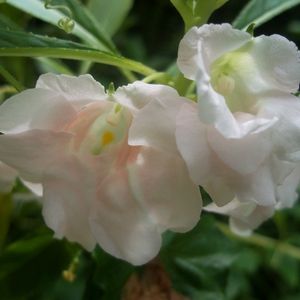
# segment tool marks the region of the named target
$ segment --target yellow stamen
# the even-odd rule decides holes
[[[115,138],[114,134],[111,131],[107,131],[103,133],[102,137],[101,146],[103,147],[108,145],[113,142]]]

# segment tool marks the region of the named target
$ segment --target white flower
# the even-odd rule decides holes
[[[162,117],[159,110],[162,105],[167,107],[182,101],[174,89],[159,85],[150,85],[139,82],[120,88],[112,95],[107,95],[102,85],[97,82],[89,75],[75,77],[46,74],[40,77],[35,89],[27,90],[9,99],[0,106],[0,130],[5,133],[0,138],[0,159],[18,170],[23,179],[36,183],[41,183],[43,188],[43,214],[46,224],[54,230],[56,237],[60,238],[65,237],[80,244],[88,250],[92,250],[97,242],[106,251],[133,264],[142,264],[153,258],[158,253],[161,243],[161,233],[168,229],[180,232],[184,232],[192,228],[198,221],[201,209],[201,199],[198,188],[189,178],[187,169],[176,148],[175,137],[175,120],[172,124]],[[144,129],[150,121],[155,133],[149,137],[152,141],[151,145],[143,146],[143,138],[148,134]],[[162,139],[166,145],[165,150],[155,147]],[[144,119],[139,116],[144,112],[149,116]]]
[[[198,104],[190,103],[182,105],[177,116],[176,140],[179,150],[186,162],[194,182],[203,186],[218,206],[222,206],[233,200],[254,209],[249,215],[249,221],[257,207],[273,208],[280,205],[280,183],[298,166],[292,162],[300,159],[300,100],[291,93],[297,91],[300,78],[300,63],[299,52],[295,44],[280,36],[276,35],[253,38],[249,33],[234,29],[228,24],[217,25],[209,24],[198,28],[194,27],[185,36],[180,44],[178,58],[179,67],[186,77],[196,81],[197,86]],[[286,201],[294,202],[295,184],[287,184],[284,191],[293,198]],[[230,209],[237,205],[231,204]]]

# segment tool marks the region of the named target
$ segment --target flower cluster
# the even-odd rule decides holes
[[[0,131],[5,134],[0,136],[0,160],[18,171],[22,180],[42,186],[43,192],[43,214],[46,224],[55,232],[55,236],[77,242],[91,252],[97,243],[105,250],[115,256],[137,265],[147,262],[158,253],[161,243],[161,234],[165,231],[185,232],[193,228],[199,219],[202,206],[199,184],[209,193],[213,202],[203,209],[229,215],[231,228],[241,234],[248,234],[278,209],[292,206],[297,197],[296,192],[300,179],[300,100],[292,94],[298,90],[300,71],[299,51],[293,43],[278,35],[253,38],[249,33],[233,29],[229,24],[211,25],[191,28],[180,43],[177,65],[186,77],[196,82],[198,99],[197,103],[182,97],[172,87],[137,82],[118,88],[114,93],[106,93],[103,87],[88,74],[77,77],[49,74],[41,75],[34,89],[27,90],[7,100],[0,107]]]

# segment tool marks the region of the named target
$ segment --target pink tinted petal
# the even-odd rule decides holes
[[[143,264],[149,261],[158,253],[161,243],[161,239],[160,232],[149,216],[143,204],[139,202],[130,187],[128,180],[128,175],[126,169],[121,169],[113,171],[98,187],[98,198],[94,203],[91,211],[90,224],[93,233],[97,241],[104,250],[117,257],[125,260],[135,265]]]
[[[61,238],[65,237],[69,240],[79,243],[86,249],[90,251],[95,247],[96,242],[91,232],[88,219],[90,211],[90,206],[96,196],[96,184],[94,178],[93,173],[83,165],[74,157],[70,157],[66,160],[58,161],[51,166],[48,166],[46,174],[43,181],[43,188],[44,192],[43,199],[43,214],[46,224],[54,231],[57,238]]]
[[[135,163],[129,166],[129,183],[134,194],[137,200],[144,205],[153,220],[163,230],[168,229],[179,232],[185,232],[193,228],[199,220],[202,206],[202,200],[198,186],[193,183],[190,178],[185,164],[179,156],[170,154],[170,153],[147,148],[142,148],[138,155]]]
[[[0,107],[0,131],[4,133],[19,133],[31,129],[53,129],[58,128],[70,120],[75,114],[75,112],[71,105],[62,97],[56,92],[43,89],[29,89],[6,100]]]
[[[89,74],[83,75],[78,76],[78,77],[66,75],[57,75],[49,73],[40,76],[35,87],[50,90],[59,94],[69,101],[73,105],[75,109],[79,109],[82,106],[90,103],[96,101],[105,100],[107,97],[103,86],[99,82],[95,81],[93,77]]]
[[[205,126],[199,120],[197,112],[197,108],[195,104],[186,104],[182,106],[182,107],[176,118],[176,140],[177,146],[179,151],[186,163],[191,177],[196,184],[203,184],[211,174],[211,151],[207,143],[206,138],[206,131]]]
[[[177,98],[157,98],[149,103],[142,109],[138,111],[133,119],[129,132],[129,144],[136,146],[149,146],[154,148],[172,153],[177,153],[177,149],[175,137],[176,116],[180,108],[185,102],[178,95]]]
[[[0,159],[10,166],[16,169],[25,180],[36,182],[41,181],[44,173],[51,164],[59,158],[65,155],[66,151],[68,151],[68,145],[72,136],[71,134],[60,132],[56,132],[40,130],[32,130],[18,134],[0,135]]]
[[[176,90],[170,87],[165,85],[153,84],[149,84],[139,81],[138,81],[128,85],[118,88],[114,95],[113,94],[113,99],[117,102],[127,107],[134,113],[142,108],[150,102],[156,99],[166,99],[164,98],[170,99],[175,98],[176,100],[179,96]]]

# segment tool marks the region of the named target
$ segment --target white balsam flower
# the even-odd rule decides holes
[[[194,27],[187,32],[179,45],[178,65],[185,77],[196,82],[197,88],[198,103],[189,103],[183,104],[177,116],[176,141],[180,152],[186,162],[191,176],[195,183],[202,185],[210,195],[218,208],[210,206],[210,210],[217,209],[231,215],[235,224],[239,223],[246,231],[247,226],[237,221],[238,213],[248,226],[248,229],[254,229],[264,219],[270,216],[272,210],[283,207],[294,202],[297,186],[300,180],[298,162],[300,158],[300,99],[292,94],[298,90],[300,78],[300,54],[294,43],[279,35],[252,37],[249,33],[232,28],[229,24],[216,25],[209,24],[198,28]],[[235,209],[240,205],[248,209]],[[243,212],[247,211],[247,217]]]

